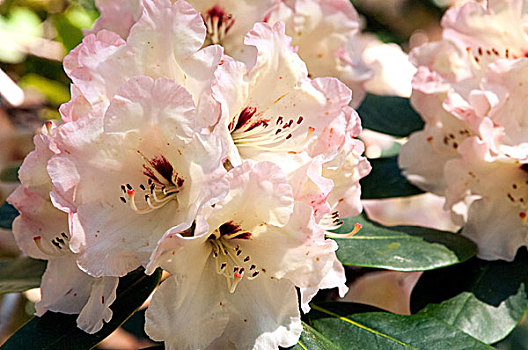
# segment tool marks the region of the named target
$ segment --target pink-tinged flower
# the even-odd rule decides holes
[[[205,208],[197,218],[193,236],[176,228],[167,232],[154,254],[147,272],[159,265],[173,274],[155,293],[147,313],[146,331],[154,340],[164,340],[168,348],[206,348],[211,344],[229,344],[233,347],[243,349],[273,348],[291,346],[297,341],[302,330],[295,286],[301,289],[303,310],[307,310],[309,301],[315,292],[321,288],[341,287],[341,293],[346,292],[344,272],[334,253],[337,247],[335,241],[323,239],[325,232],[315,224],[310,206],[300,202],[294,202],[292,190],[285,176],[278,167],[268,162],[255,163],[248,161],[226,174],[230,185],[229,195],[213,207]]]
[[[271,12],[266,21],[272,25],[280,21],[286,23],[286,34],[292,37],[292,45],[298,48],[298,54],[306,64],[311,77],[324,77],[328,76],[338,78],[353,90],[352,106],[357,107],[365,95],[364,83],[372,77],[372,72],[362,59],[363,52],[359,39],[359,23],[357,13],[349,1],[345,0],[282,0],[275,10]]]
[[[276,7],[280,0],[262,0],[258,1],[238,0],[190,0],[189,2],[195,9],[201,13],[207,29],[206,44],[217,44],[223,46],[226,54],[239,60],[243,60],[254,55],[254,49],[244,45],[244,38],[248,31],[252,29],[255,23],[264,21],[269,17],[269,13]]]
[[[267,22],[272,25],[283,21],[286,25],[286,34],[293,38],[292,45],[298,48],[298,53],[306,64],[311,77],[331,76],[339,78],[354,91],[353,106],[358,106],[365,95],[364,82],[371,78],[372,72],[362,59],[363,47],[358,33],[359,29],[358,15],[348,0],[264,0],[258,1],[236,0],[188,0],[191,5],[200,12],[206,27],[206,45],[217,44],[223,47],[227,55],[249,64],[255,55],[254,48],[244,45],[244,38],[257,22]],[[136,12],[130,10],[137,6],[137,0],[133,0],[132,5],[123,7],[118,11],[126,20],[122,23],[114,5],[101,4],[100,10],[102,14],[95,26],[96,30],[106,29],[116,31],[120,34],[126,31],[121,28],[128,27],[131,18],[137,17]]]
[[[49,125],[42,132],[34,137],[36,148],[26,159],[20,170],[20,178],[22,183],[11,195],[7,200],[19,210],[20,214],[13,223],[13,233],[20,249],[26,254],[34,258],[48,260],[47,268],[42,278],[41,288],[42,292],[42,299],[35,305],[36,313],[39,317],[47,311],[59,312],[69,314],[79,314],[77,321],[78,327],[89,333],[94,333],[101,329],[104,322],[108,322],[112,316],[112,310],[108,307],[115,301],[118,279],[114,277],[107,277],[95,278],[80,270],[76,263],[77,256],[69,249],[70,234],[68,227],[68,219],[67,214],[55,208],[52,203],[48,194],[52,186],[51,181],[46,171],[46,164],[54,152],[54,146],[51,134],[58,130]]]
[[[248,33],[245,41],[247,45],[256,48],[257,55],[254,64],[249,67],[228,57],[224,57],[223,63],[216,72],[217,81],[213,88],[213,95],[222,105],[222,119],[216,128],[231,141],[229,160],[233,166],[239,165],[243,160],[270,161],[280,166],[287,175],[294,189],[296,199],[308,201],[316,211],[324,209],[321,215],[329,212],[331,208],[326,202],[329,193],[332,189],[332,184],[322,177],[322,164],[330,161],[340,152],[353,152],[351,147],[345,148],[346,140],[359,135],[361,128],[358,116],[348,105],[352,93],[345,85],[334,78],[322,78],[310,79],[305,65],[292,47],[290,38],[285,35],[283,24],[279,22],[272,27],[265,23],[256,24],[253,30]],[[358,184],[356,179],[349,178],[348,184],[350,188]],[[312,163],[314,157],[319,157],[319,166]],[[353,195],[359,200],[359,190]],[[305,178],[308,170],[309,178]]]
[[[85,36],[91,34],[95,34],[103,29],[111,31],[126,39],[132,26],[136,23],[139,18],[141,13],[140,4],[140,0],[96,0],[96,6],[101,14],[95,23],[92,29],[84,31]]]
[[[449,161],[446,166],[445,176],[449,185],[446,194],[446,207],[456,211],[456,205],[467,206],[469,197],[469,208],[462,233],[477,242],[479,250],[479,256],[485,259],[498,259],[513,260],[519,247],[528,245],[528,226],[527,222],[528,206],[528,167],[526,153],[524,159],[517,159],[509,156],[495,155],[491,151],[489,145],[477,138],[470,138],[460,148],[461,158]]]
[[[519,207],[520,198],[510,192],[514,185],[511,181],[521,181],[523,175],[522,166],[528,157],[528,140],[525,135],[527,121],[522,107],[526,94],[524,83],[528,37],[525,31],[527,6],[524,0],[490,0],[483,4],[472,2],[448,10],[442,21],[444,32],[442,41],[425,45],[411,52],[411,59],[418,67],[413,83],[412,103],[425,121],[424,130],[412,135],[400,152],[400,166],[411,181],[425,189],[447,197],[446,207],[450,209],[454,220],[461,225],[465,223],[463,233],[475,240],[479,247],[479,256],[489,259],[513,259],[517,247],[526,244],[525,221],[521,220],[525,215]],[[511,227],[508,235],[496,235],[499,226]]]
[[[371,170],[371,166],[367,159],[362,156],[364,149],[364,144],[358,140],[348,136],[346,140],[345,144],[334,158],[324,164],[323,176],[333,181],[334,187],[327,200],[332,212],[338,212],[340,216],[344,218],[358,215],[363,209],[360,198],[361,192],[361,188],[359,183],[360,179],[368,175]]]
[[[497,86],[496,82],[502,80],[494,72],[500,70],[504,71],[506,66],[522,64],[513,62],[519,61],[528,46],[528,38],[524,32],[523,1],[490,0],[485,4],[471,2],[448,10],[442,21],[444,29],[442,41],[424,45],[414,50],[410,56],[411,61],[417,66],[418,70],[413,80],[412,104],[426,122],[424,130],[412,135],[408,143],[403,147],[400,157],[400,165],[411,181],[423,188],[441,195],[446,188],[445,179],[443,173],[446,162],[459,157],[458,147],[469,137],[477,136],[489,142],[491,147],[497,152],[503,135],[504,128],[513,118],[508,117],[508,113],[497,113],[493,111],[504,105],[499,99],[509,100],[503,91],[506,86]],[[494,24],[491,30],[490,23]]]
[[[488,72],[484,78],[482,84],[482,88],[484,91],[484,100],[487,104],[488,108],[487,116],[492,120],[494,124],[498,125],[502,128],[501,133],[495,143],[500,143],[502,148],[501,151],[515,157],[524,156],[517,154],[512,154],[513,150],[507,148],[512,147],[522,151],[525,157],[528,150],[528,119],[521,102],[526,100],[528,89],[525,85],[528,78],[528,59],[510,60],[500,60],[490,65]]]
[[[364,86],[367,92],[379,95],[387,95],[407,97],[411,95],[412,88],[411,81],[417,69],[409,61],[408,56],[399,45],[392,43],[383,43],[374,35],[365,33],[354,37],[358,44],[354,46],[357,51],[362,53],[362,58],[365,63],[372,71],[372,77],[365,82]]]
[[[190,227],[199,209],[203,206],[212,204],[224,196],[227,191],[227,182],[222,179],[225,173],[222,162],[226,155],[222,140],[213,134],[203,136],[198,133],[202,126],[195,125],[200,117],[190,93],[174,81],[164,78],[153,80],[149,77],[133,77],[118,90],[103,118],[80,119],[76,122],[62,124],[57,136],[58,153],[51,158],[47,169],[54,184],[52,193],[56,205],[71,214],[72,235],[70,242],[71,250],[78,254],[78,265],[93,276],[121,276],[141,265],[146,265],[158,241],[169,228],[177,225]]]
[[[76,89],[74,97],[62,110],[66,115],[65,119],[71,119],[70,115],[78,115],[83,112],[75,112],[76,107],[84,109],[87,101],[92,107],[92,116],[102,117],[113,96],[122,85],[133,76],[144,75],[154,79],[165,77],[176,81],[190,92],[197,107],[205,112],[199,114],[204,117],[203,128],[217,122],[219,111],[208,93],[213,77],[213,73],[220,61],[222,54],[222,47],[214,45],[202,49],[206,35],[206,28],[200,15],[186,1],[177,1],[173,3],[169,0],[145,0],[140,3],[141,16],[131,29],[126,41],[114,33],[104,30],[89,35],[64,60],[65,70],[72,80]]]

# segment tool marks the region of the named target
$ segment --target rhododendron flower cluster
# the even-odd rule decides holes
[[[280,22],[284,23],[286,34],[292,38],[292,44],[306,65],[311,78],[320,77],[337,77],[353,91],[352,107],[358,107],[365,94],[365,83],[373,76],[372,69],[364,61],[362,56],[364,43],[359,33],[358,15],[349,0],[263,0],[259,1],[235,0],[190,0],[189,3],[202,15],[206,28],[205,45],[217,44],[223,46],[225,54],[249,64],[254,55],[254,48],[245,45],[245,36],[258,21],[273,24]],[[100,0],[96,2],[102,14],[90,32],[95,33],[103,29],[114,31],[124,38],[128,37],[130,29],[140,16],[141,9],[139,5],[140,0]]]
[[[450,209],[456,222],[464,225],[462,233],[477,242],[480,256],[487,259],[513,259],[519,246],[528,246],[527,205],[528,166],[527,129],[528,121],[524,108],[528,67],[528,35],[526,31],[528,2],[523,0],[490,0],[484,3],[469,2],[462,6],[449,9],[442,20],[443,40],[419,47],[410,54],[411,59],[418,69],[413,81],[412,103],[426,122],[424,130],[412,135],[400,154],[400,164],[411,181],[425,189],[446,196],[446,208]]]
[[[307,313],[309,302],[319,289],[338,287],[342,296],[346,291],[344,269],[336,257],[337,244],[326,236],[341,224],[340,217],[356,215],[361,211],[359,180],[371,171],[361,142],[355,138],[362,132],[358,115],[349,105],[353,92],[335,77],[318,77],[323,75],[340,76],[348,83],[368,76],[360,65],[356,65],[345,44],[357,28],[356,15],[348,1],[320,1],[262,2],[259,9],[242,2],[196,4],[183,1],[145,0],[122,7],[119,1],[99,1],[103,14],[93,31],[64,59],[64,67],[72,82],[72,100],[61,107],[62,123],[48,123],[35,138],[36,150],[27,157],[20,171],[21,185],[8,200],[22,213],[13,226],[17,241],[27,255],[49,261],[42,285],[43,300],[37,305],[37,315],[49,311],[78,314],[78,327],[90,333],[96,332],[111,319],[118,278],[142,266],[150,274],[159,266],[172,274],[155,293],[147,314],[146,331],[155,340],[165,341],[167,348],[273,348],[295,345],[302,330],[296,287],[301,291],[300,306]],[[303,34],[315,29],[322,37],[315,52]],[[110,20],[113,13],[127,11],[119,26]]]

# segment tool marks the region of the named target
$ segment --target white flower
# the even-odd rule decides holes
[[[332,189],[332,183],[322,177],[322,170],[316,170],[313,166],[321,168],[322,164],[330,162],[341,152],[340,158],[353,151],[359,160],[362,148],[345,146],[350,138],[360,135],[361,128],[358,116],[348,105],[352,92],[335,78],[322,78],[310,79],[305,65],[292,47],[290,38],[285,35],[283,23],[277,23],[273,26],[260,22],[248,34],[245,41],[247,45],[256,47],[256,61],[250,67],[225,56],[215,75],[217,79],[213,88],[213,97],[222,104],[222,118],[216,129],[231,141],[229,160],[233,166],[239,165],[243,160],[270,161],[281,167],[294,187],[295,198],[309,203],[322,215],[328,214],[335,203],[331,205],[326,202],[329,193]],[[359,177],[343,177],[343,183],[352,188],[358,184]],[[348,192],[350,200],[359,202],[359,190]],[[361,208],[357,206],[347,211],[356,213]],[[306,174],[309,169],[310,181],[307,186]],[[321,163],[315,166],[314,161]]]
[[[446,165],[445,175],[449,186],[446,192],[446,207],[455,210],[457,205],[467,205],[467,199],[471,198],[469,208],[462,233],[477,242],[479,250],[479,256],[485,259],[498,259],[513,260],[519,247],[528,245],[528,226],[527,222],[528,206],[528,167],[526,153],[524,159],[517,159],[509,156],[497,155],[490,151],[489,145],[476,138],[471,138],[461,146],[462,158],[449,161]]]
[[[109,307],[115,300],[118,279],[114,277],[107,277],[95,278],[80,270],[76,263],[77,256],[69,249],[69,242],[71,237],[68,227],[68,215],[55,208],[50,200],[48,193],[51,188],[51,181],[46,172],[46,164],[54,153],[55,147],[52,135],[58,130],[49,124],[34,139],[36,148],[25,160],[20,170],[20,178],[22,183],[11,195],[7,200],[19,210],[20,214],[13,222],[13,233],[20,249],[26,254],[34,258],[48,260],[47,268],[43,276],[41,285],[42,297],[40,301],[36,303],[36,313],[39,317],[47,311],[59,312],[69,314],[79,314],[77,321],[78,327],[89,333],[94,333],[101,329],[104,322],[108,322],[112,316],[112,312]]]
[[[274,348],[294,345],[300,335],[301,327],[295,287],[301,287],[303,309],[308,310],[308,302],[318,289],[340,286],[342,293],[346,291],[343,266],[335,258],[336,242],[324,239],[324,231],[315,224],[310,207],[300,202],[294,202],[291,187],[278,167],[268,162],[255,163],[246,162],[227,173],[231,191],[227,197],[212,208],[206,208],[197,218],[193,236],[180,232],[177,227],[168,232],[158,246],[148,270],[152,271],[158,264],[173,274],[156,292],[148,309],[146,330],[153,339],[165,341],[167,348],[205,348],[214,342],[229,343],[240,349]]]
[[[201,126],[196,125],[199,118],[191,95],[181,86],[172,80],[161,78],[154,81],[148,77],[134,77],[121,87],[112,100],[104,118],[82,119],[74,123],[67,123],[61,126],[59,136],[60,152],[51,158],[48,169],[54,185],[52,194],[63,209],[71,214],[72,236],[70,243],[71,249],[78,254],[78,264],[93,276],[122,276],[147,262],[158,241],[167,229],[177,225],[190,226],[201,207],[215,202],[227,192],[227,184],[222,178],[225,173],[222,163],[225,153],[222,141],[215,135],[200,135]]]

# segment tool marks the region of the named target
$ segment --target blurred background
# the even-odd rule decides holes
[[[0,204],[17,185],[17,169],[23,159],[33,148],[32,136],[44,121],[59,119],[58,107],[70,99],[69,80],[62,68],[62,58],[73,48],[80,43],[83,37],[83,29],[90,29],[99,15],[93,0],[0,0]],[[468,0],[352,0],[353,4],[361,15],[363,31],[369,37],[373,37],[382,43],[395,43],[406,53],[425,42],[438,40],[441,34],[440,19],[448,6],[462,3]],[[352,288],[345,299],[369,304],[397,313],[409,313],[409,295],[420,273],[404,273],[357,268],[346,271]],[[365,207],[371,218],[389,224],[399,224],[403,223],[430,226],[446,230],[456,230],[442,210],[442,200],[426,195],[410,199],[371,201],[365,202]],[[31,316],[40,294],[38,288],[27,292],[0,295],[0,345]],[[367,88],[371,92],[380,94],[387,90],[408,97],[412,71],[404,76],[391,74],[400,71],[402,55],[378,54],[373,50],[368,54],[366,49],[364,59],[376,67],[375,74],[384,82],[392,79],[392,91],[378,87]],[[137,349],[153,345],[143,332],[143,312],[139,311],[126,324],[98,346],[102,349]],[[367,155],[372,158],[397,152],[399,140],[387,139],[379,135],[367,132],[362,136],[367,146]],[[494,346],[499,349],[508,350],[528,350],[528,326],[526,320],[506,339]],[[3,259],[20,255],[9,230],[0,229],[0,270]],[[317,298],[331,298],[333,294],[327,293]]]

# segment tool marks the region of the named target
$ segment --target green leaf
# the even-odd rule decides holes
[[[320,333],[302,321],[303,330],[301,334],[300,338],[298,342],[294,347],[287,348],[293,350],[340,350],[341,348],[336,345],[329,340]]]
[[[25,291],[29,289],[39,287],[40,285],[41,279],[46,267],[46,262],[42,260],[37,260],[26,257],[21,257],[17,258],[6,258],[0,259],[0,294]]]
[[[44,95],[49,101],[55,105],[59,105],[66,102],[70,99],[70,93],[67,87],[61,83],[44,77],[34,73],[29,73],[22,77],[23,78],[19,81],[19,85],[24,88],[30,87],[38,91]]]
[[[437,319],[421,315],[400,315],[383,312],[364,312],[358,304],[342,302],[329,303],[311,304],[312,310],[308,315],[309,323],[332,342],[344,349],[372,350],[377,349],[383,350],[402,349],[447,349],[451,350],[482,349],[494,349],[454,327]]]
[[[44,350],[59,349],[63,350],[74,349],[78,350],[92,348],[117,328],[141,306],[157,285],[161,276],[160,268],[150,276],[145,275],[143,269],[139,269],[120,279],[117,291],[117,299],[112,305],[113,316],[110,322],[105,324],[101,330],[94,334],[85,333],[76,326],[77,315],[69,315],[51,312],[47,312],[41,317],[35,317],[20,329],[2,346],[1,350],[36,349]]]
[[[421,117],[411,106],[408,98],[393,96],[383,96],[368,94],[367,95],[357,110],[362,122],[363,127],[386,134],[401,137],[407,137],[413,132],[423,129],[424,123]]]
[[[78,27],[70,20],[66,14],[59,13],[54,15],[53,20],[54,26],[62,43],[64,47],[68,52],[82,42],[83,36],[82,30]]]
[[[0,181],[7,182],[17,182],[19,181],[18,176],[18,171],[20,167],[21,166],[12,166],[10,167],[4,168],[0,173]]]
[[[406,178],[401,173],[401,171],[398,166],[397,156],[392,157],[369,159],[372,167],[372,171],[360,181],[362,193],[362,199],[377,199],[397,197],[410,196],[424,193],[420,189],[408,182]]]
[[[436,318],[459,328],[486,343],[494,343],[506,337],[520,321],[528,306],[528,254],[523,247],[513,262],[495,261],[485,261],[475,258],[462,264],[439,270],[424,273],[414,289],[411,298],[411,308],[414,312]]]
[[[12,229],[12,223],[15,218],[19,215],[18,211],[13,206],[6,202],[4,202],[0,207],[0,228],[7,229]]]
[[[370,220],[366,215],[362,215],[346,219],[343,225],[336,232],[343,233],[352,231],[355,222],[360,223],[363,227],[358,233],[349,238],[335,239],[339,246],[337,257],[345,265],[382,268],[400,271],[419,271],[428,270],[460,263],[469,259],[475,255],[477,250],[475,244],[463,236],[449,232],[415,226],[384,226]]]

